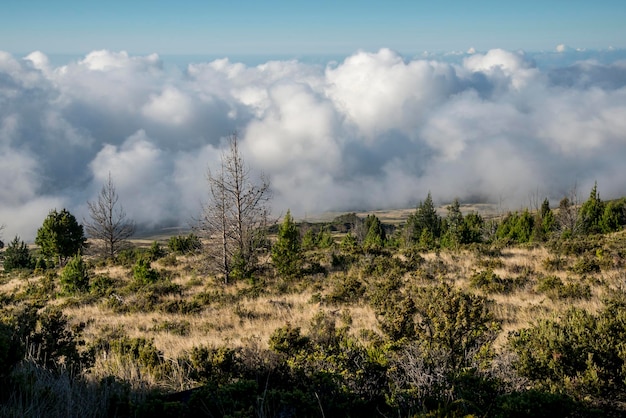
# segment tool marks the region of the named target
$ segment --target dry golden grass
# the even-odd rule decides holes
[[[234,303],[209,303],[197,314],[172,314],[159,311],[117,313],[102,300],[82,306],[65,303],[72,298],[60,295],[49,303],[61,306],[72,322],[86,324],[83,335],[88,343],[106,335],[107,330],[120,330],[130,338],[150,338],[167,359],[175,359],[197,346],[213,346],[242,347],[254,342],[262,348],[267,348],[270,337],[276,329],[288,323],[308,333],[312,319],[320,312],[336,318],[339,326],[348,312],[351,319],[350,333],[359,339],[363,330],[380,331],[372,307],[364,303],[332,306],[319,303],[319,295],[327,295],[342,273],[331,273],[324,277],[307,278],[279,291],[280,279],[268,277],[264,293],[257,297],[241,296],[250,285],[246,283],[237,283],[226,286],[204,270],[206,263],[201,256],[178,256],[175,263],[161,260],[152,264],[154,268],[161,271],[182,289],[180,294],[165,296],[167,300],[190,300],[202,294],[214,292],[231,296]],[[427,278],[411,271],[404,278],[409,287],[431,285],[444,280],[466,291],[483,295],[492,300],[491,309],[501,324],[502,329],[495,346],[502,347],[509,333],[528,326],[543,318],[552,318],[572,307],[580,307],[592,312],[599,311],[607,287],[619,287],[626,277],[626,273],[619,269],[611,269],[589,275],[584,279],[566,269],[557,271],[547,270],[545,261],[552,256],[545,247],[508,247],[491,255],[482,254],[477,250],[444,251],[421,254],[425,260],[421,268],[434,268],[435,276]],[[590,283],[592,288],[591,299],[553,299],[537,291],[538,279],[549,275],[558,277],[565,283]],[[490,269],[500,278],[513,279],[522,276],[527,277],[527,283],[506,293],[487,293],[470,285],[472,275]],[[132,374],[141,372],[117,359],[98,358],[94,373],[104,376],[108,373],[120,377],[129,377],[129,381],[141,381]],[[108,265],[96,269],[95,274],[109,276],[116,282],[116,291],[122,291],[132,280],[131,269],[126,267]],[[37,283],[42,277],[26,278],[8,275],[0,283],[0,293],[10,294],[24,291],[29,283]],[[397,211],[387,211],[384,215],[377,211],[377,216],[386,216],[385,221],[399,219],[405,214]],[[131,304],[136,296],[133,292],[116,295]],[[374,278],[360,277],[365,283],[372,282]],[[143,240],[140,244],[148,247],[152,240]],[[573,263],[573,258],[564,257],[569,266]],[[183,381],[172,384],[185,386]]]
[[[253,299],[244,298],[234,304],[220,304],[207,306],[200,314],[194,315],[171,314],[160,312],[137,312],[118,314],[100,303],[93,305],[64,308],[64,312],[73,322],[87,324],[83,335],[88,343],[102,336],[103,330],[120,329],[129,337],[134,338],[140,337],[152,339],[156,347],[163,352],[166,358],[174,359],[198,345],[240,347],[248,344],[251,339],[257,340],[261,346],[266,348],[270,337],[274,330],[288,323],[301,327],[306,330],[313,317],[321,311],[336,315],[338,309],[322,306],[316,302],[312,302],[313,290],[306,289],[301,292],[281,295],[266,295]],[[167,268],[173,278],[172,282],[181,285],[184,299],[190,299],[202,292],[216,291],[234,295],[247,286],[242,283],[225,286],[213,277],[200,275],[189,267],[199,262],[197,257],[178,257],[180,261],[176,266]],[[375,321],[372,310],[366,306],[354,306],[350,308],[353,319],[352,331],[356,333],[361,329],[371,329]],[[109,266],[97,269],[96,274],[105,274],[123,284],[130,282],[130,273],[128,268],[116,266]],[[184,324],[186,331],[183,335],[177,332],[168,332],[167,324]],[[60,297],[57,301],[61,306],[66,298]],[[153,265],[160,269],[164,268],[159,262]]]

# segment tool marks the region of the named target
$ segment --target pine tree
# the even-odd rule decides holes
[[[301,244],[299,231],[289,210],[285,216],[278,232],[278,238],[271,250],[272,260],[279,274],[285,277],[292,277],[296,275],[300,272],[301,264]]]
[[[621,199],[616,201],[611,201],[606,204],[600,223],[600,225],[602,232],[607,233],[618,231],[626,224],[626,199]]]
[[[588,200],[584,202],[579,211],[578,218],[579,228],[582,233],[590,234],[602,232],[601,221],[604,211],[604,202],[601,200],[597,191],[597,181],[591,191]]]
[[[364,240],[363,245],[364,249],[369,250],[378,250],[382,249],[385,245],[386,239],[386,234],[383,226],[378,217],[372,214],[373,215],[368,215],[365,221],[365,224],[367,228],[367,233]]]
[[[77,254],[67,263],[62,272],[60,280],[64,292],[71,294],[88,290],[89,286],[89,275],[87,266],[81,256]]]
[[[77,220],[70,212],[65,209],[59,212],[55,209],[50,211],[48,216],[44,221],[42,226],[38,229],[35,243],[40,246],[42,254],[46,257],[55,258],[59,265],[64,265],[68,258],[73,256],[82,252],[86,245],[86,240],[82,225],[78,224]]]
[[[8,245],[5,251],[3,264],[5,272],[12,271],[11,270],[24,268],[25,269],[32,268],[34,263],[27,245],[17,235]]]
[[[424,241],[422,238],[426,236],[430,237],[427,241],[432,242],[431,246],[434,245],[441,235],[441,218],[437,213],[432,198],[431,193],[429,192],[425,201],[420,203],[417,208],[415,213],[409,216],[405,227],[406,231],[406,239],[408,244],[413,244]],[[425,236],[424,230],[428,231]]]
[[[445,231],[443,240],[448,247],[456,247],[464,242],[464,232],[465,226],[463,216],[460,207],[460,203],[458,199],[455,199],[451,205],[447,207],[448,213],[445,222]]]

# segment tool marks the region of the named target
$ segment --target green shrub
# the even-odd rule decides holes
[[[159,276],[158,272],[152,269],[149,261],[140,257],[135,264],[132,270],[133,276],[135,283],[140,286],[144,286],[153,283],[157,282],[159,280]]]
[[[162,248],[159,242],[155,241],[153,241],[150,248],[147,250],[146,255],[150,261],[155,261],[159,259],[164,257],[166,255],[166,251]]]
[[[192,349],[185,360],[189,365],[189,377],[194,380],[205,383],[211,382],[218,383],[225,383],[229,381],[231,377],[237,376],[239,372],[238,350],[226,347],[212,348],[214,347],[199,346]]]
[[[535,290],[539,293],[547,294],[554,293],[558,293],[558,290],[563,286],[563,282],[560,278],[556,276],[550,275],[551,276],[546,276],[539,279]]]
[[[546,271],[552,272],[555,271],[562,271],[567,265],[567,259],[559,255],[552,257],[548,257],[542,261],[542,265]]]
[[[578,400],[594,400],[598,403],[603,403],[610,399],[616,399],[623,396],[623,380],[625,376],[623,339],[626,334],[626,316],[622,311],[624,304],[619,301],[616,306],[610,303],[596,316],[578,308],[571,308],[559,318],[538,321],[532,326],[512,334],[509,338],[509,346],[515,354],[514,368],[521,376],[529,379],[539,388],[544,388],[553,392],[567,393]]]
[[[333,252],[331,255],[331,267],[336,270],[341,270],[346,271],[358,260],[359,256],[355,254],[349,254],[337,253]]]
[[[178,260],[176,254],[172,253],[160,258],[159,262],[162,266],[167,267],[174,267],[178,265]]]
[[[141,257],[140,252],[135,248],[127,248],[121,250],[117,253],[116,260],[117,264],[127,267],[133,266]]]
[[[417,311],[412,298],[403,291],[400,276],[396,275],[390,275],[368,287],[368,295],[369,301],[377,317],[378,322],[382,331],[390,340],[395,341],[399,340],[403,338],[410,340],[415,337],[415,322],[414,317]]]
[[[595,414],[585,405],[576,401],[566,394],[552,393],[545,391],[532,389],[521,392],[514,392],[503,395],[497,398],[494,407],[493,416],[497,418],[522,417],[553,418],[551,417],[595,416],[600,417],[600,414]]]
[[[166,320],[153,326],[149,331],[158,332],[163,332],[175,335],[181,336],[185,336],[189,335],[191,327],[189,321],[170,321]]]
[[[269,344],[270,349],[278,353],[283,353],[289,355],[293,355],[307,346],[309,342],[308,338],[301,335],[300,327],[294,327],[288,324],[275,330],[270,337]]]
[[[353,274],[349,274],[340,276],[330,294],[327,296],[326,300],[331,303],[355,303],[363,297],[365,293],[365,286],[357,276]]]
[[[495,269],[502,268],[505,266],[504,262],[501,258],[491,257],[482,257],[478,259],[477,264],[480,267],[491,270]]]
[[[560,299],[578,299],[587,300],[591,299],[592,293],[591,288],[589,284],[575,283],[567,283],[560,289],[558,294]]]
[[[170,314],[191,315],[198,314],[202,312],[204,308],[196,301],[189,301],[181,299],[177,299],[175,300],[167,300],[158,304],[158,310],[164,313]]]
[[[4,270],[8,272],[15,269],[30,269],[34,267],[34,263],[29,250],[25,242],[20,240],[18,236],[15,237],[8,245],[4,253],[4,260],[3,262]]]
[[[416,296],[416,309],[418,316],[416,336],[426,341],[430,350],[442,350],[447,353],[446,368],[455,372],[461,371],[463,367],[472,367],[492,354],[492,345],[500,330],[500,326],[490,309],[489,301],[483,297],[466,293],[445,283],[432,287],[422,289],[420,294]]]
[[[560,278],[556,276],[546,276],[539,279],[536,288],[536,292],[544,294],[553,300],[564,299],[583,299],[587,300],[591,298],[591,288],[588,284],[574,283],[570,283],[564,284]]]
[[[89,273],[88,268],[81,255],[76,255],[68,262],[62,271],[60,281],[63,292],[69,294],[73,294],[79,292],[86,292],[89,288]]]
[[[192,233],[191,233],[186,236],[179,235],[170,238],[167,243],[169,249],[173,252],[180,254],[184,254],[197,252],[201,247],[202,245],[199,237]]]
[[[589,256],[585,256],[580,258],[574,263],[570,269],[573,272],[580,275],[599,273],[600,271],[600,265],[596,257]]]
[[[82,365],[88,365],[89,359],[79,353],[78,347],[84,343],[79,337],[79,333],[84,325],[74,328],[70,326],[68,318],[63,314],[61,310],[54,308],[50,308],[43,311],[37,318],[37,331],[33,333],[29,336],[28,341],[32,346],[33,353],[36,353],[35,361],[50,369],[63,368],[78,371]]]
[[[118,356],[123,364],[130,364],[137,365],[151,373],[157,376],[166,369],[163,353],[156,348],[153,341],[145,338],[133,338],[122,335],[114,335],[99,338],[92,342],[89,347],[89,352],[93,355],[100,353],[108,357]]]
[[[470,286],[481,290],[487,293],[502,293],[508,290],[504,280],[502,279],[491,270],[484,270],[486,271],[478,272],[474,273],[470,278]]]
[[[25,352],[24,343],[23,339],[19,335],[20,330],[17,319],[13,317],[0,317],[0,382],[10,373],[15,365],[22,360]]]
[[[99,274],[92,279],[90,285],[90,292],[95,295],[100,296],[106,296],[110,293],[114,286],[114,282],[108,275],[104,274]]]

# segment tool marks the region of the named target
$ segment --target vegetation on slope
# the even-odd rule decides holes
[[[375,216],[342,215],[330,223],[295,223],[289,214],[271,238],[272,245],[257,246],[256,265],[247,274],[223,280],[224,269],[214,268],[207,248],[216,243],[192,234],[119,251],[113,258],[66,253],[61,247],[54,251],[28,250],[17,237],[3,252],[5,267],[0,279],[0,348],[0,416],[555,416],[623,416],[626,391],[626,293],[623,287],[626,246],[624,201],[602,202],[595,187],[581,206],[564,199],[554,211],[546,200],[540,207],[487,220],[477,213],[462,213],[459,202],[452,202],[443,218],[436,213],[430,194],[401,225],[388,225]]]

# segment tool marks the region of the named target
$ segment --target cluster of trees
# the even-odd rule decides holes
[[[605,202],[600,197],[595,183],[587,200],[580,205],[577,201],[576,194],[572,192],[572,197],[564,197],[560,202],[557,211],[551,210],[548,200],[544,200],[539,210],[532,213],[527,209],[520,213],[509,213],[499,222],[495,235],[496,239],[510,240],[515,243],[538,242],[544,242],[554,237],[567,238],[574,236],[615,232],[621,229],[626,223],[626,198]]]

